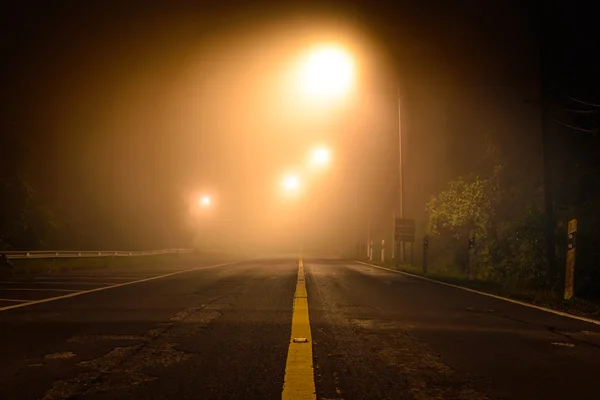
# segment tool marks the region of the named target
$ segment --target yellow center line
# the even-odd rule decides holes
[[[314,379],[313,359],[312,350],[312,340],[310,326],[304,268],[302,258],[299,262],[298,277],[294,299],[292,321],[291,335],[286,364],[284,382],[282,396],[282,400],[316,400],[316,393]]]

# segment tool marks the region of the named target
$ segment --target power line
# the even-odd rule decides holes
[[[596,114],[600,112],[600,110],[564,110],[562,111],[570,113],[589,114]]]
[[[588,133],[596,133],[598,132],[594,130],[590,130],[570,125],[555,119],[552,119],[552,121],[559,124],[571,129]]]
[[[569,96],[567,96],[568,99],[575,102],[586,105],[592,107],[600,108],[600,104],[592,103],[585,101]]]

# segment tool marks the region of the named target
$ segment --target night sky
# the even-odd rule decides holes
[[[165,247],[175,240],[165,232],[186,223],[181,211],[188,195],[198,189],[219,192],[221,237],[263,242],[285,227],[285,206],[275,206],[271,189],[275,169],[300,159],[306,145],[321,136],[339,142],[339,163],[352,166],[351,157],[361,157],[363,198],[359,219],[363,227],[369,215],[379,230],[385,230],[395,173],[396,128],[395,84],[402,88],[405,165],[405,214],[417,219],[421,234],[425,224],[424,203],[450,180],[469,172],[484,173],[485,153],[491,142],[500,149],[504,160],[522,172],[522,178],[538,186],[542,181],[540,37],[548,47],[549,80],[556,118],[594,131],[593,121],[575,120],[559,111],[578,104],[568,104],[567,96],[598,103],[596,38],[591,10],[573,2],[559,2],[543,11],[529,1],[347,2],[294,2],[166,2],[160,7],[140,2],[58,2],[24,1],[1,5],[3,68],[2,152],[10,152],[17,139],[27,142],[26,168],[41,196],[67,220],[80,235],[79,247]],[[279,54],[314,36],[325,26],[328,37],[349,38],[370,57],[360,107],[361,120],[343,115],[346,131],[358,137],[353,145],[327,133],[330,125],[310,122],[296,114],[288,119],[277,106],[278,85],[263,86],[283,62]],[[351,203],[328,196],[312,210],[315,220],[328,225],[340,223],[351,210]],[[564,143],[562,154],[594,154],[598,146],[592,135],[556,127]],[[338,190],[350,199],[352,190],[342,185]]]

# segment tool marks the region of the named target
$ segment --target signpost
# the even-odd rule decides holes
[[[571,219],[568,224],[567,246],[566,261],[566,269],[565,280],[564,299],[569,300],[573,297],[574,287],[574,270],[575,266],[576,246],[577,224],[577,219]]]
[[[415,220],[413,219],[396,218],[394,226],[394,233],[396,245],[407,242],[412,244],[415,240]],[[403,264],[405,260],[399,260],[399,256],[396,259],[396,266],[398,266],[399,262]],[[412,247],[411,250],[412,253]]]

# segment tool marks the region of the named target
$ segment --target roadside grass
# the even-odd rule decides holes
[[[574,297],[572,300],[564,300],[562,293],[551,290],[535,290],[523,288],[509,288],[497,282],[488,281],[480,279],[469,280],[466,276],[454,271],[429,271],[425,274],[420,266],[405,265],[398,268],[391,264],[383,264],[379,262],[364,260],[359,260],[361,261],[384,267],[392,270],[396,270],[438,281],[455,285],[524,302],[580,316],[596,319],[600,319],[600,300],[596,301]]]

